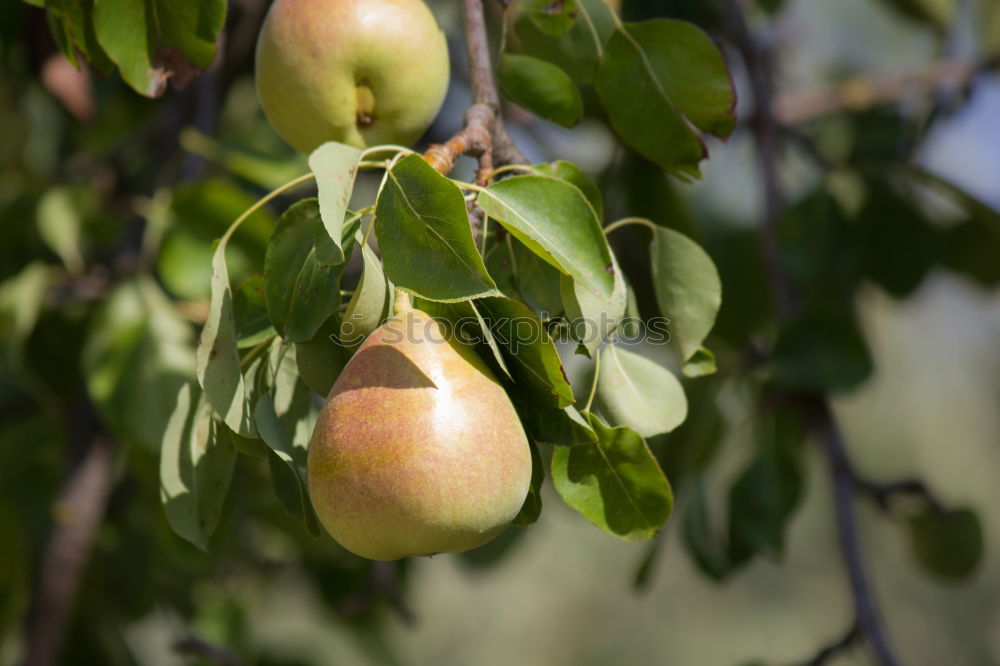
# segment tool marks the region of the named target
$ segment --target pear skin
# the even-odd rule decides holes
[[[257,42],[255,75],[258,98],[270,123],[287,143],[307,154],[326,141],[337,141],[361,148],[382,144],[411,144],[425,131],[441,107],[449,81],[449,63],[446,39],[423,0],[275,0],[268,11]]]
[[[482,545],[500,534],[518,513],[527,495],[531,474],[531,457],[527,438],[507,394],[475,351],[456,341],[447,339],[441,325],[420,310],[407,310],[395,316],[368,337],[338,377],[316,425],[308,455],[308,483],[313,506],[323,527],[347,550],[372,560],[392,560],[408,556],[464,551]]]

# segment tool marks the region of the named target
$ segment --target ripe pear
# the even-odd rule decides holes
[[[307,154],[326,141],[337,141],[361,148],[381,144],[409,144],[419,137],[435,117],[443,102],[449,79],[449,62],[446,40],[424,0],[274,0],[263,23],[257,43],[255,73],[258,98],[270,123],[285,141]]]
[[[308,482],[311,499],[320,522],[341,545],[353,553],[374,560],[393,560],[408,556],[464,551],[481,545],[498,536],[519,512],[529,489],[532,462],[527,438],[508,396],[479,356],[470,348],[448,337],[439,322],[403,304],[403,309],[364,341],[335,382],[315,428],[308,455]]]

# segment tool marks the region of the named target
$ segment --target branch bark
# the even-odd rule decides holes
[[[511,140],[500,117],[500,100],[493,74],[482,0],[463,0],[466,40],[472,95],[472,104],[465,114],[463,129],[445,143],[433,145],[425,152],[424,157],[436,170],[443,174],[450,173],[459,155],[468,154],[478,158],[477,184],[485,185],[491,174],[495,163],[499,165],[514,162],[523,163],[527,161]]]
[[[26,648],[23,666],[51,666],[56,664],[80,582],[88,561],[96,532],[104,516],[108,498],[112,487],[113,443],[99,430],[90,400],[83,398],[71,426],[82,434],[77,440],[76,447],[81,454],[64,481],[53,506],[53,528],[43,556],[25,629]]]
[[[785,270],[781,259],[777,224],[785,204],[778,169],[778,144],[781,126],[773,111],[773,66],[770,55],[759,48],[751,33],[738,0],[726,0],[727,18],[732,39],[745,64],[753,97],[754,111],[751,126],[755,140],[765,198],[765,212],[761,231],[762,249],[779,321],[786,322],[797,313],[799,306],[795,285]],[[901,663],[895,655],[882,624],[870,583],[861,549],[854,505],[856,481],[842,434],[834,418],[826,396],[817,393],[805,396],[811,424],[823,442],[833,486],[833,497],[839,545],[849,580],[857,627],[870,644],[880,666],[897,666]]]
[[[861,111],[877,105],[895,101],[913,92],[920,92],[964,88],[980,73],[996,65],[995,58],[981,63],[958,61],[945,61],[935,62],[916,70],[872,76],[858,76],[849,78],[832,86],[781,95],[773,99],[772,114],[783,124],[791,125],[800,123],[828,114],[844,110],[851,111]]]
[[[822,647],[812,658],[807,661],[802,663],[801,666],[822,666],[851,648],[857,643],[861,636],[857,623],[853,623],[845,634],[839,637],[829,644]]]

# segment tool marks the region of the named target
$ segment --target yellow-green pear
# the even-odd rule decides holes
[[[487,367],[471,348],[449,338],[440,323],[419,310],[405,309],[373,332],[361,345],[335,383],[315,427],[308,455],[308,484],[312,502],[321,524],[343,547],[360,556],[376,560],[392,560],[408,556],[464,551],[484,544],[500,534],[521,509],[529,487],[532,465],[528,441],[508,396]]]
[[[268,11],[257,42],[255,78],[259,100],[269,121],[284,141],[307,154],[326,141],[337,141],[361,148],[379,144],[409,144],[417,139],[434,119],[443,101],[449,80],[449,63],[446,40],[424,0],[275,0]]]

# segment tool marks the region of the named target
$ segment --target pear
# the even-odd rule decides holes
[[[435,117],[442,104],[449,82],[449,63],[446,39],[423,0],[274,0],[263,23],[257,43],[255,73],[258,97],[269,122],[286,142],[307,154],[326,141],[337,141],[361,148],[379,144],[409,144],[419,137]]]
[[[532,466],[528,442],[512,403],[490,370],[472,349],[448,337],[443,326],[420,310],[409,309],[404,300],[401,311],[374,332],[360,346],[335,383],[315,427],[308,455],[308,484],[312,502],[322,526],[347,550],[372,560],[393,560],[408,556],[464,551],[484,544],[500,534],[521,509],[529,487]]]

